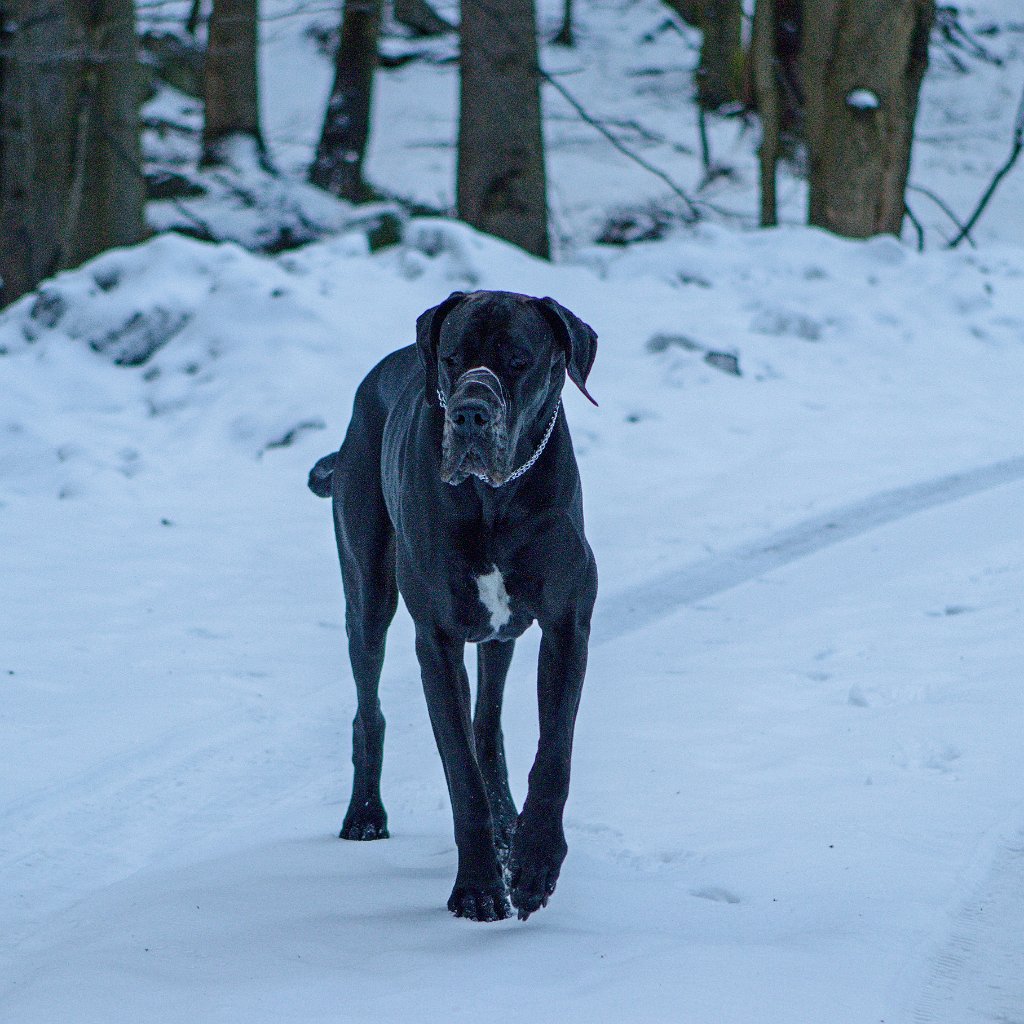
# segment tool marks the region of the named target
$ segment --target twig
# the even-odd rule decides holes
[[[950,249],[955,248],[964,237],[968,236],[970,230],[978,221],[1003,178],[1007,175],[1016,162],[1024,146],[1024,90],[1015,116],[1013,142],[1010,155],[1004,164],[999,168],[983,194],[975,210],[969,218],[959,234],[948,244]]]
[[[931,190],[921,186],[907,184],[907,191],[911,191],[919,193],[932,200],[950,219],[956,227],[962,231],[965,229],[963,224],[944,200]],[[976,248],[976,244],[972,236],[968,232],[964,235],[972,248]]]
[[[642,158],[627,147],[599,121],[590,115],[574,96],[565,89],[555,78],[538,66],[537,71],[541,78],[555,89],[573,108],[582,120],[590,125],[602,135],[620,152],[663,182],[687,207],[686,222],[692,224],[700,220],[700,213],[694,201],[665,173]]]
[[[918,252],[924,252],[925,240],[924,229],[909,205],[905,201],[904,206],[905,213],[915,229],[917,237],[917,246]]]
[[[710,145],[708,137],[706,118],[706,113],[703,107],[698,102],[698,127],[701,151],[702,165],[706,179],[709,174],[711,165]]]

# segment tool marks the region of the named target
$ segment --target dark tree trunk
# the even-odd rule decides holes
[[[394,0],[393,11],[395,20],[414,31],[419,36],[435,36],[454,31],[454,27],[438,15],[426,0]]]
[[[573,47],[575,43],[573,27],[573,0],[564,0],[563,5],[563,16],[561,25],[559,31],[552,41],[553,44],[567,47]]]
[[[74,266],[112,246],[132,244],[143,238],[144,188],[141,173],[138,112],[142,81],[137,59],[133,8],[129,0],[66,0],[51,7],[51,16],[39,17],[39,6],[30,0],[16,0],[4,13],[16,29],[9,35],[0,78],[0,274],[3,280],[0,304],[9,303],[58,270]]]
[[[254,159],[265,165],[266,153],[260,127],[258,80],[258,0],[214,0],[209,25],[203,84],[205,108],[202,162],[207,165],[234,164]]]
[[[71,122],[75,105],[75,91],[69,62],[59,60],[59,55],[72,52],[74,44],[67,16],[39,20],[20,28],[21,22],[29,22],[36,8],[32,0],[15,0],[3,9],[5,20],[14,26],[5,39],[0,100],[0,142],[3,148],[0,169],[0,304],[7,305],[59,269],[72,141]],[[52,54],[57,58],[47,62],[32,62],[32,53]]]
[[[139,242],[144,234],[145,183],[143,178],[139,118],[143,82],[136,42],[134,5],[132,0],[74,0],[71,6],[104,56],[94,68],[86,68],[86,89],[95,89],[84,160],[84,176],[80,215],[66,255],[67,265],[74,266],[112,247]]]
[[[665,0],[666,4],[689,24],[699,29],[703,36],[699,63],[694,75],[698,102],[706,110],[715,110],[726,104],[739,101],[741,97],[743,76],[743,53],[741,39],[742,11],[741,0]]]
[[[760,224],[764,227],[777,225],[777,166],[780,154],[780,136],[781,124],[777,53],[775,44],[776,30],[776,0],[756,0],[753,30],[749,59],[749,68],[755,106],[760,120],[762,137],[758,152],[760,164]]]
[[[458,143],[457,204],[459,217],[478,229],[505,239],[538,256],[549,257],[549,246],[534,0],[507,0],[499,6],[484,0],[462,0],[460,110]]]
[[[315,184],[350,202],[362,202],[370,196],[363,178],[362,168],[370,130],[373,79],[378,61],[378,41],[382,9],[381,0],[346,0],[335,67],[335,76],[313,165],[310,170],[310,180]]]
[[[805,95],[805,123],[810,165],[809,222],[848,237],[866,237],[881,233],[900,234],[905,208],[905,191],[920,84],[928,64],[928,37],[934,14],[934,0],[821,0],[805,5],[801,64]]]

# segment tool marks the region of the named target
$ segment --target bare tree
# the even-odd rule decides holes
[[[370,197],[363,178],[362,168],[370,130],[373,79],[378,61],[378,42],[382,10],[381,0],[345,0],[340,38],[336,56],[334,80],[314,161],[310,169],[310,180],[315,184],[349,201],[360,202]]]
[[[780,153],[780,98],[777,78],[778,66],[775,38],[777,14],[775,0],[757,0],[754,13],[754,22],[749,57],[749,69],[754,102],[761,124],[761,139],[758,152],[760,164],[760,224],[765,227],[777,225],[777,169]]]
[[[801,66],[805,97],[805,129],[810,165],[809,222],[848,237],[866,237],[880,233],[900,234],[905,210],[905,192],[920,85],[927,67],[929,34],[935,11],[934,0],[817,0],[804,3]]]
[[[203,83],[205,109],[202,163],[207,164],[230,164],[254,156],[261,163],[266,163],[266,151],[260,127],[258,77],[258,0],[213,0],[209,24]]]
[[[741,41],[742,9],[741,0],[665,0],[666,4],[688,23],[702,32],[702,42],[699,63],[694,75],[698,102],[704,110],[715,110],[727,103],[740,100],[743,77],[743,51]]]
[[[548,258],[549,248],[535,12],[533,0],[462,0],[460,106],[457,160],[457,204],[459,217],[479,229],[505,239],[540,257]]]
[[[7,304],[56,271],[76,265],[115,245],[133,244],[143,237],[144,188],[141,170],[138,113],[142,83],[137,57],[132,0],[57,0],[44,10],[30,0],[15,0],[4,13],[8,27],[0,79],[0,303]]]
[[[905,194],[919,90],[928,62],[928,42],[935,9],[933,0],[757,0],[749,62],[755,104],[762,124],[761,160],[761,224],[776,223],[776,166],[781,154],[798,142],[806,145],[810,189],[809,222],[853,238],[900,231],[905,211]]]

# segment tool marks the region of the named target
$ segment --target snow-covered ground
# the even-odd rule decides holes
[[[272,259],[168,236],[64,275],[2,317],[4,603],[1,1012],[10,1021],[431,1019],[471,1020],[491,1011],[513,1020],[965,1021],[1018,1011],[1023,763],[1019,663],[1024,565],[1021,406],[1024,377],[1024,250],[915,255],[890,239],[854,244],[802,229],[738,236],[723,228],[594,259],[595,267],[547,266],[457,225],[416,222],[407,247],[367,257],[350,237]],[[394,839],[364,846],[333,839],[347,795],[352,688],[343,655],[339,587],[328,508],[304,490],[305,470],[341,437],[355,383],[378,356],[409,339],[414,315],[456,285],[554,293],[602,333],[592,384],[599,410],[567,391],[602,584],[568,815],[571,852],[553,905],[525,925],[469,926],[444,911],[455,862],[444,783],[420,694],[408,620],[397,619],[382,689],[389,726],[385,786]],[[516,653],[506,718],[514,789],[521,798],[535,734],[531,683],[536,637]],[[705,349],[735,355],[741,376],[707,363]]]
[[[272,258],[168,235],[54,279],[0,316],[0,1020],[7,1024],[475,1020],[756,1024],[960,1024],[1024,1018],[1024,706],[1020,684],[1024,581],[1024,273],[1018,172],[984,223],[979,250],[917,252],[891,238],[854,244],[800,226],[746,233],[728,219],[626,250],[588,246],[588,228],[638,181],[582,140],[551,153],[567,258],[550,266],[445,220],[412,220],[402,246],[370,255],[359,230]],[[334,839],[347,801],[353,689],[344,653],[340,586],[328,507],[305,490],[307,468],[341,439],[356,384],[378,357],[410,340],[415,316],[457,287],[499,287],[558,297],[601,335],[591,386],[600,408],[565,390],[601,584],[567,815],[569,855],[552,905],[526,922],[477,925],[450,918],[444,906],[456,869],[450,812],[403,611],[392,629],[381,694],[388,727],[384,787],[393,839],[363,845]],[[514,794],[521,800],[535,739],[535,630],[518,645],[505,720]],[[415,64],[384,77],[378,101],[396,112],[401,82],[426,139],[449,129],[452,69]],[[320,103],[307,88],[267,88],[277,162],[299,164]],[[375,154],[377,176],[442,187],[449,150],[407,145]],[[968,209],[1003,150],[994,108],[972,172],[945,146],[959,211]],[[582,3],[583,41],[622,68],[612,29],[650,4]],[[304,38],[283,18],[266,41],[294,55]],[[1010,7],[992,2],[968,12],[976,25]],[[969,95],[983,109],[986,64]]]

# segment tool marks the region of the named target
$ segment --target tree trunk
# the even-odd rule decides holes
[[[140,241],[144,234],[145,183],[142,172],[139,113],[142,96],[143,78],[138,61],[133,0],[73,0],[71,6],[104,56],[96,66],[85,68],[86,89],[95,89],[84,160],[84,177],[78,226],[65,256],[67,265],[74,266],[110,248]]]
[[[260,128],[258,78],[258,0],[213,0],[209,24],[203,84],[205,106],[202,164],[207,165],[236,165],[254,161],[266,166],[266,151]]]
[[[920,85],[928,62],[928,35],[934,15],[934,0],[820,0],[805,5],[801,59],[805,98],[805,124],[810,163],[809,222],[848,237],[867,237],[880,233],[900,234],[905,208],[904,196]]]
[[[1,306],[9,303],[57,271],[76,265],[110,247],[136,243],[143,237],[144,188],[141,171],[138,112],[142,81],[135,48],[134,10],[129,0],[64,0],[53,5],[51,16],[41,18],[34,0],[16,0],[4,13],[15,28],[7,38],[0,79],[0,248]]]
[[[753,29],[749,61],[755,104],[761,124],[761,142],[759,148],[761,199],[760,197],[760,223],[762,227],[777,225],[777,190],[776,171],[780,153],[780,108],[775,41],[776,29],[776,0],[756,0]]]
[[[382,9],[381,0],[345,0],[342,25],[335,67],[335,75],[315,159],[309,173],[312,183],[352,202],[361,202],[369,198],[362,170],[370,129],[373,80],[378,61],[378,41]]]
[[[559,31],[552,40],[553,44],[572,48],[575,44],[573,26],[573,0],[563,0],[563,15],[561,25]]]
[[[458,141],[457,204],[459,217],[478,229],[505,239],[538,256],[548,258],[549,246],[534,0],[508,0],[496,7],[486,0],[462,0],[461,39],[460,110]]]
[[[727,103],[736,102],[741,99],[743,70],[743,53],[741,40],[742,8],[741,0],[665,0],[666,4],[688,23],[702,32],[702,42],[699,63],[694,75],[698,102],[704,110],[715,110]]]

